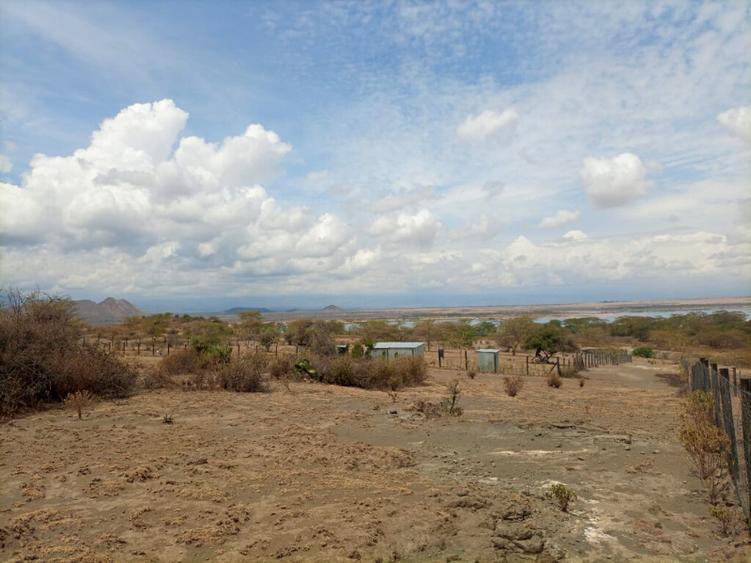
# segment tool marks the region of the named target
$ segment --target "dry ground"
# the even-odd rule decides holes
[[[358,559],[369,561],[626,560],[672,561],[747,560],[746,539],[720,539],[699,482],[693,475],[675,436],[676,387],[659,375],[675,368],[636,364],[590,370],[584,387],[569,379],[557,390],[547,387],[543,378],[529,378],[518,398],[504,396],[500,376],[479,374],[474,381],[456,372],[432,370],[429,385],[400,392],[394,404],[386,393],[294,382],[290,392],[280,386],[268,394],[166,391],[142,392],[125,401],[100,403],[79,422],[71,412],[56,408],[0,425],[0,559],[157,561],[252,560],[332,561]],[[408,408],[418,399],[438,401],[445,393],[445,382],[461,376],[463,416],[424,419]],[[545,496],[546,488],[556,480],[572,487],[579,496],[566,514]],[[173,416],[173,424],[162,423],[165,413]]]

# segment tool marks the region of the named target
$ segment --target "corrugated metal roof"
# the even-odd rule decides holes
[[[484,352],[497,353],[501,351],[498,349],[478,349],[477,352]]]
[[[425,344],[422,342],[378,342],[372,347],[375,349],[400,348],[405,348],[410,349],[419,347]]]

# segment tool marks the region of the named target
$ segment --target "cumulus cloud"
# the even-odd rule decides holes
[[[557,228],[575,221],[579,218],[580,212],[577,210],[564,210],[562,209],[550,216],[544,218],[539,225],[542,228]]]
[[[748,142],[751,142],[751,106],[742,106],[733,108],[721,113],[717,116],[717,120],[734,134]]]
[[[574,241],[579,241],[584,240],[588,237],[585,233],[580,230],[569,230],[561,237],[565,240]]]
[[[197,272],[204,268],[241,276],[257,276],[327,270],[342,266],[357,252],[351,227],[329,212],[318,216],[301,207],[283,207],[258,182],[272,174],[279,160],[292,149],[275,134],[258,124],[249,125],[241,135],[226,138],[220,143],[212,143],[198,137],[179,137],[189,115],[168,99],[153,103],[132,105],[106,121],[92,135],[90,145],[65,157],[35,156],[21,185],[0,183],[0,235],[19,252],[30,245],[36,248],[31,254],[65,256],[71,265],[86,255],[89,265],[86,280],[94,285],[91,277],[105,269],[96,259],[125,263],[142,275],[141,286],[166,283],[164,272],[170,272],[170,283],[177,283],[182,273]]]
[[[439,222],[429,210],[422,209],[413,214],[407,213],[390,214],[381,216],[373,221],[370,227],[370,233],[382,240],[393,243],[408,243],[420,245],[428,245],[434,240],[441,226]]]
[[[580,174],[586,192],[593,203],[600,207],[613,207],[625,204],[638,198],[647,192],[649,185],[646,177],[647,173],[647,168],[638,156],[632,153],[623,153],[611,158],[599,158],[589,157],[584,159]]]
[[[477,115],[467,117],[463,123],[459,125],[456,131],[457,135],[461,140],[473,142],[483,141],[503,130],[508,130],[514,127],[518,120],[518,115],[516,111],[512,109],[507,109],[502,112],[498,112],[491,110],[484,111]]]

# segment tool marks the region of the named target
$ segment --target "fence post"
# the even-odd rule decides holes
[[[528,377],[529,373],[529,356],[527,355],[525,355],[525,373]]]
[[[464,349],[465,368],[465,371],[468,370],[468,351]]]
[[[720,368],[718,377],[719,387],[722,403],[722,420],[725,432],[729,439],[731,448],[730,455],[730,471],[736,492],[740,499],[738,454],[732,410],[732,402],[730,390],[729,368]]]
[[[738,397],[738,386],[737,371],[736,366],[732,367],[733,381],[733,386],[734,396]]]
[[[743,435],[743,441],[744,455],[746,466],[746,479],[747,477],[746,489],[750,497],[751,497],[751,379],[739,379],[740,389],[741,416]],[[751,498],[749,498],[742,505],[747,508],[746,516],[749,523],[751,523]]]
[[[710,380],[714,403],[714,415],[715,423],[718,427],[722,426],[720,403],[721,400],[719,390],[719,385],[718,364],[714,363],[710,363]]]

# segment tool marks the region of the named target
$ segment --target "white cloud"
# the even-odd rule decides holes
[[[565,240],[574,241],[579,241],[584,240],[588,237],[585,233],[580,230],[572,230],[567,232],[561,237]]]
[[[539,225],[542,228],[557,228],[575,221],[579,218],[580,212],[577,210],[564,210],[562,209],[550,216],[544,218]]]
[[[403,213],[384,215],[377,218],[371,223],[370,233],[382,240],[394,243],[404,243],[422,245],[428,245],[434,240],[441,226],[439,222],[428,209],[422,209],[413,214]]]
[[[502,112],[498,112],[490,110],[484,111],[477,115],[467,117],[463,123],[458,127],[456,133],[461,140],[474,142],[483,141],[489,137],[496,134],[502,130],[507,130],[514,127],[518,120],[518,113],[513,109],[507,109]]]
[[[72,265],[84,257],[92,263],[86,282],[98,286],[110,280],[105,264],[97,264],[96,256],[128,263],[142,288],[182,280],[183,275],[213,268],[211,275],[257,276],[337,269],[357,252],[350,227],[332,213],[316,215],[303,208],[282,206],[257,182],[272,173],[278,161],[292,148],[260,125],[250,125],[241,136],[227,137],[218,145],[197,137],[178,138],[188,116],[169,99],[151,104],[137,104],[124,109],[113,118],[105,120],[91,138],[91,144],[67,157],[35,156],[21,186],[0,183],[0,235],[18,248],[34,245],[33,254],[65,256]]]
[[[720,123],[726,127],[734,134],[751,143],[751,106],[740,106],[728,110],[718,115],[717,118]]]
[[[589,157],[584,159],[580,174],[586,192],[594,204],[600,207],[613,207],[625,204],[638,198],[647,192],[649,185],[646,178],[647,169],[639,157],[632,153],[623,153],[611,158],[599,158]]]

